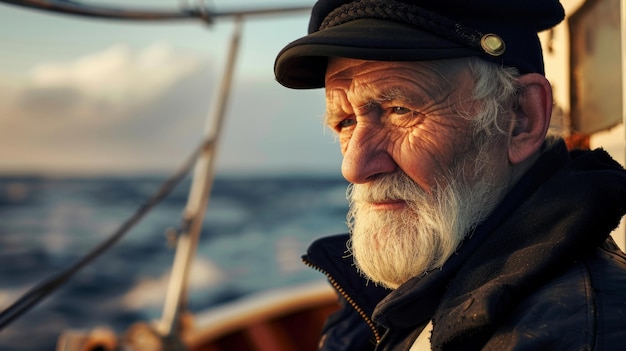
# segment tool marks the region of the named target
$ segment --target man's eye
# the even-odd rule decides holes
[[[356,124],[356,119],[352,118],[347,118],[343,120],[337,125],[337,127],[340,131],[341,129],[349,127],[355,124]]]
[[[411,112],[412,111],[408,108],[400,106],[395,106],[391,109],[394,114],[403,115]]]

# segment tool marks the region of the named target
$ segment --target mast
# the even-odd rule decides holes
[[[183,229],[178,235],[177,248],[174,260],[166,299],[163,310],[162,318],[158,327],[159,332],[166,337],[172,337],[178,330],[181,310],[184,306],[184,301],[186,293],[191,266],[197,246],[210,196],[215,173],[214,170],[216,150],[220,138],[238,52],[241,34],[243,16],[236,16],[234,29],[232,34],[223,77],[219,89],[214,100],[213,111],[209,116],[205,131],[204,148],[196,162],[192,184],[190,188],[187,204],[183,214]]]

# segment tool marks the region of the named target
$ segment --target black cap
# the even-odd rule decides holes
[[[533,72],[544,74],[543,56],[537,33],[558,24],[564,17],[564,10],[558,0],[319,0],[313,8],[307,35],[287,45],[277,56],[274,69],[277,81],[286,87],[302,89],[323,87],[328,57],[344,57],[368,60],[391,61],[409,61],[432,60],[476,56],[498,64],[517,68],[521,74]]]

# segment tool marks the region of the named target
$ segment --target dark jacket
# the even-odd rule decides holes
[[[451,257],[441,269],[410,280],[392,292],[376,286],[359,276],[346,249],[347,234],[323,239],[313,243],[304,259],[308,264],[325,273],[340,294],[344,307],[327,320],[320,343],[322,350],[408,350],[425,325],[432,319],[431,346],[435,350],[626,350],[626,257],[609,237],[626,211],[626,172],[602,150],[568,153],[563,142],[559,142],[547,150],[494,211],[463,243],[457,253]]]

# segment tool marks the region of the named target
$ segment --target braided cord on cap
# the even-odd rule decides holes
[[[471,48],[482,51],[480,41],[483,36],[482,32],[463,26],[447,18],[430,11],[414,5],[392,0],[358,0],[353,2],[340,6],[329,13],[321,24],[319,30],[330,28],[353,20],[362,19],[379,19],[390,20],[414,26],[438,35],[447,39]]]

